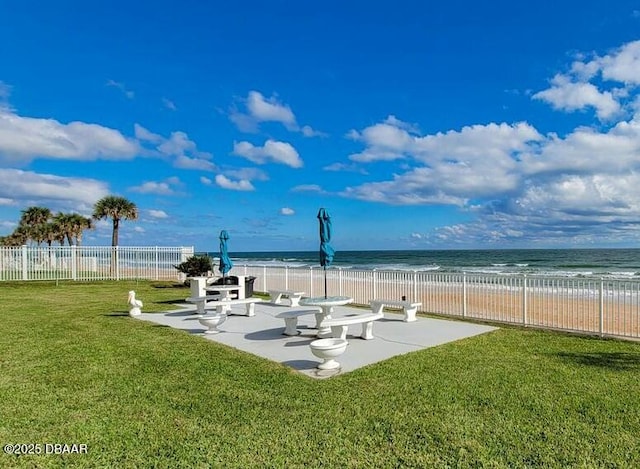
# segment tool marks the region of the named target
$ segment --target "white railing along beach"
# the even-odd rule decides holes
[[[177,280],[180,276],[174,266],[184,261],[195,253],[193,247],[150,247],[72,246],[34,247],[29,246],[9,247],[0,247],[0,280],[18,280],[22,281],[41,280],[76,280],[80,281],[101,280],[141,279],[158,280]]]
[[[331,268],[326,271],[327,292],[331,296],[346,295],[352,297],[355,303],[366,305],[373,299],[405,299],[422,303],[421,311],[447,316],[593,334],[640,339],[640,281],[615,279],[462,273],[447,273],[431,271],[366,270]],[[0,247],[0,281],[63,280],[87,281],[141,279],[179,281],[184,277],[173,267],[195,254],[193,247],[146,247],[74,246],[22,247]],[[324,296],[325,272],[320,267],[305,267],[236,265],[230,274],[255,276],[253,290],[265,292],[271,289],[303,290],[309,296]]]
[[[373,299],[405,299],[422,303],[421,311],[454,317],[522,325],[542,328],[636,339],[640,337],[640,281],[590,278],[573,278],[541,276],[397,271],[330,268],[326,271],[328,296],[346,295],[353,298],[355,303],[367,305]],[[308,296],[324,296],[324,271],[317,267],[260,266],[236,265],[234,272],[255,277],[254,290],[266,292],[270,289],[283,289],[305,291]]]

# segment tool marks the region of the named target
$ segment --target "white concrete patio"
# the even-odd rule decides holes
[[[414,322],[407,323],[402,321],[402,314],[385,313],[384,318],[375,322],[373,329],[374,340],[363,340],[358,337],[362,328],[358,325],[350,326],[347,338],[349,342],[345,353],[336,359],[341,365],[340,370],[324,371],[317,369],[320,360],[312,354],[309,345],[316,338],[315,320],[313,314],[299,318],[298,329],[302,334],[295,336],[283,335],[285,325],[283,320],[275,317],[280,312],[289,310],[289,306],[258,303],[255,307],[255,316],[229,315],[226,321],[218,327],[222,331],[217,334],[204,334],[206,328],[200,324],[193,305],[177,304],[175,310],[162,313],[143,313],[135,318],[187,331],[200,336],[204,339],[218,342],[280,363],[315,378],[324,378],[347,372],[399,355],[404,354],[493,331],[495,327],[456,321],[420,317]],[[333,317],[364,312],[359,308],[344,306],[335,308]],[[244,306],[234,306],[232,310],[244,313]]]

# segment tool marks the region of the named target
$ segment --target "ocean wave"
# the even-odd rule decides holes
[[[477,275],[499,275],[503,276],[526,275],[532,277],[540,277],[635,280],[640,279],[640,250],[626,250],[622,251],[608,250],[558,250],[529,252],[523,251],[502,251],[498,259],[494,259],[495,251],[480,251],[362,251],[338,252],[330,269],[394,271],[429,273],[467,273]],[[241,253],[232,259],[238,267],[245,265],[254,267],[263,266],[297,268],[321,269],[316,252],[254,253]],[[217,263],[218,253],[208,253]]]

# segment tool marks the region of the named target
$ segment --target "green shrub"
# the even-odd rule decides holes
[[[213,270],[213,265],[212,260],[210,257],[203,255],[196,255],[191,257],[190,257],[185,261],[178,265],[173,265],[177,270],[187,275],[187,277],[205,276],[208,272]]]

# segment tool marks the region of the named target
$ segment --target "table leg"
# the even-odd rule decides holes
[[[321,338],[325,338],[332,337],[331,327],[323,326],[322,323],[327,319],[331,319],[331,315],[333,311],[333,306],[322,306],[323,317],[321,322],[316,324],[317,330],[317,336]]]

